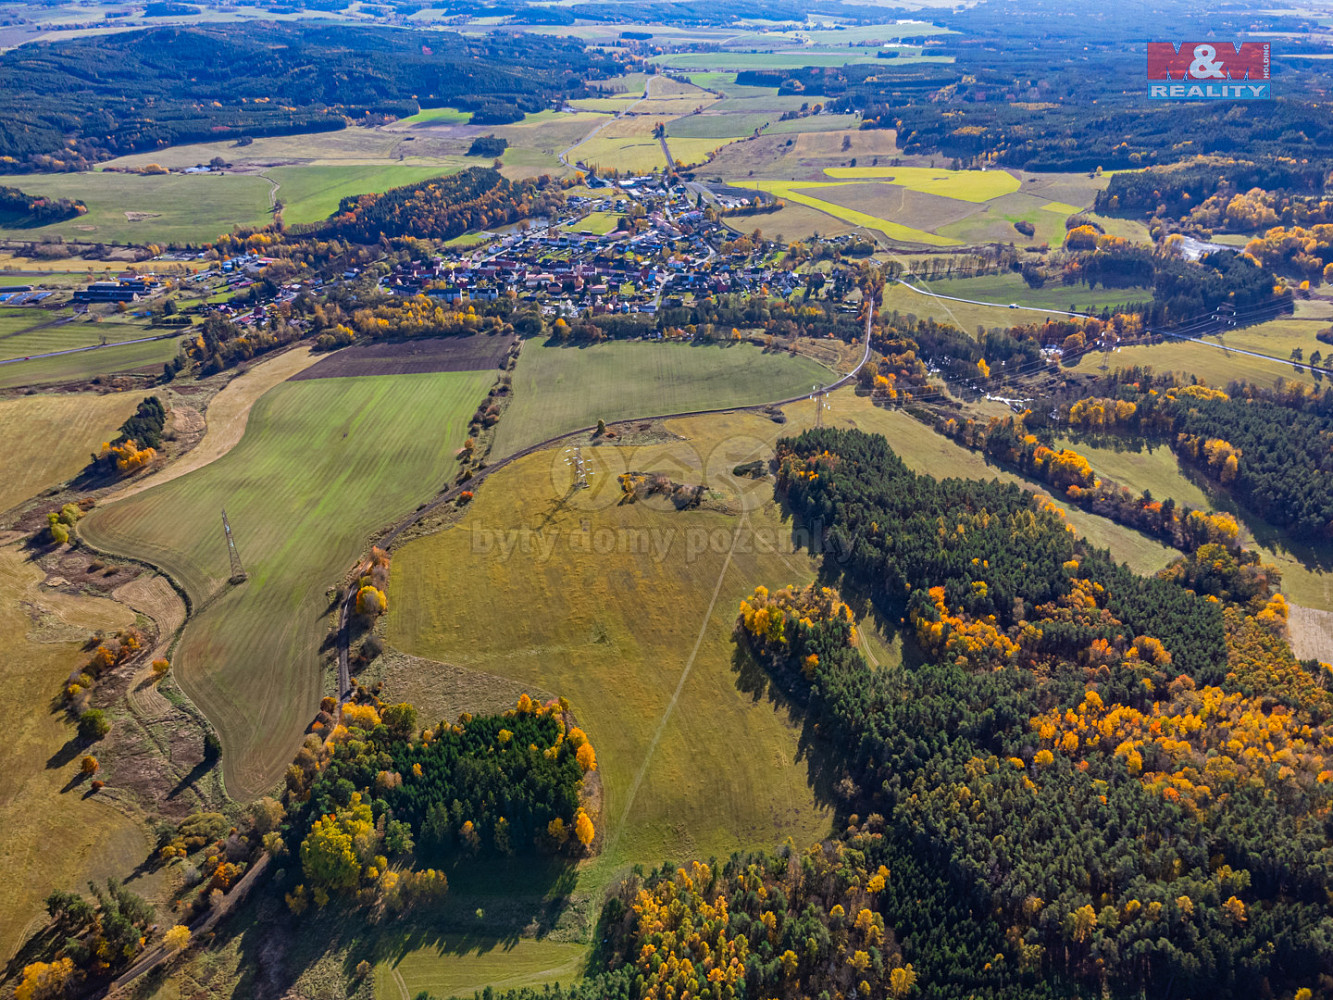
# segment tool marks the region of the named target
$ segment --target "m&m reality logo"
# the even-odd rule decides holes
[[[1176,100],[1262,100],[1271,98],[1270,63],[1270,44],[1266,42],[1149,42],[1147,46],[1147,65],[1150,99]]]

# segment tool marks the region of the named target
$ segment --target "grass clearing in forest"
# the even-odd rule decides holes
[[[266,792],[285,769],[324,689],[319,650],[334,612],[328,594],[365,549],[367,537],[443,487],[456,468],[455,453],[465,437],[466,422],[494,381],[493,371],[329,379],[284,383],[266,393],[251,410],[246,434],[235,448],[202,469],[93,512],[80,525],[80,533],[98,547],[148,560],[172,574],[189,592],[195,611],[177,650],[174,666],[179,683],[218,729],[223,745],[223,774],[229,794],[242,801]],[[232,587],[218,511],[225,506],[249,581]]]
[[[617,342],[584,347],[558,347],[530,341],[524,344],[513,378],[513,400],[499,424],[491,455],[497,459],[556,434],[597,423],[672,412],[759,403],[795,396],[814,385],[834,382],[833,372],[811,360],[780,353],[767,353],[750,344],[724,346]]]
[[[121,423],[133,413],[143,394],[126,392],[102,395],[88,394],[34,395],[0,401],[0,426],[6,427],[11,443],[7,451],[5,476],[0,477],[0,513],[74,477],[87,465],[89,456],[114,436]]]

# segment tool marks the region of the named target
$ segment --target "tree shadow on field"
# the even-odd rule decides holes
[[[373,920],[369,911],[339,896],[322,909],[312,906],[299,916],[290,913],[283,896],[302,880],[299,861],[289,856],[283,868],[257,886],[249,899],[219,927],[217,944],[230,937],[236,942],[240,978],[231,996],[274,1000],[300,991],[302,977],[334,956],[345,979],[352,980],[360,962],[395,964],[414,951],[427,950],[442,956],[482,955],[513,950],[523,938],[545,938],[558,929],[587,919],[588,900],[570,901],[577,881],[573,859],[525,856],[503,859],[458,859],[444,869],[451,885],[442,904]]]
[[[799,730],[796,759],[805,763],[808,783],[819,806],[837,809],[841,800],[834,787],[847,773],[835,749],[818,735],[815,724],[805,706],[784,692],[763,666],[758,662],[744,642],[733,635],[732,667],[738,689],[749,695],[754,703],[765,702],[785,716],[787,722]]]

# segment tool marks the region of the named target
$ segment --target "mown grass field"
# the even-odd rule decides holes
[[[1125,368],[1137,365],[1151,366],[1158,372],[1171,371],[1187,375],[1196,375],[1210,385],[1223,388],[1233,380],[1249,381],[1264,386],[1272,386],[1279,378],[1310,383],[1314,381],[1308,369],[1286,362],[1240,354],[1220,348],[1213,339],[1202,342],[1168,340],[1159,344],[1127,346],[1114,352],[1107,363],[1113,368]],[[1102,363],[1102,354],[1088,354],[1079,360],[1074,370],[1091,372]]]
[[[70,319],[68,314],[42,310],[24,310],[35,315],[26,317],[11,330],[0,333],[0,361],[101,344],[116,344],[145,337],[150,337],[166,331],[160,328],[154,329],[141,322],[117,322],[113,317],[97,323],[84,318]],[[0,330],[4,330],[5,313],[0,310]]]
[[[549,346],[531,340],[524,344],[513,378],[514,398],[499,425],[491,456],[499,458],[558,433],[597,423],[639,416],[763,402],[795,396],[817,384],[827,384],[835,379],[828,369],[808,359],[781,354],[766,354],[753,345],[705,346],[617,342],[581,348]]]
[[[31,932],[47,919],[44,899],[53,889],[81,889],[89,879],[124,878],[145,858],[153,846],[149,830],[105,801],[85,796],[86,785],[76,781],[81,755],[75,729],[60,712],[51,712],[51,702],[72,670],[87,660],[82,641],[98,629],[113,629],[133,623],[134,615],[126,606],[103,598],[73,597],[39,588],[43,573],[31,564],[18,542],[0,547],[0,643],[9,653],[0,659],[0,674],[11,708],[5,739],[0,742],[0,864],[16,875],[0,884],[0,962],[6,962]]]
[[[245,436],[232,451],[198,471],[93,512],[79,529],[96,546],[150,560],[176,577],[190,593],[196,611],[177,650],[174,668],[181,685],[218,729],[223,745],[223,776],[230,795],[244,801],[268,790],[285,768],[322,694],[322,675],[317,650],[330,625],[332,609],[326,589],[337,586],[373,532],[431,496],[452,474],[467,420],[495,378],[491,371],[285,382],[265,394],[251,412]],[[219,514],[225,506],[249,580],[232,588]]]
[[[471,118],[470,112],[447,107],[423,109],[414,115],[400,119],[395,123],[401,125],[438,124],[460,124],[467,123]]]
[[[839,204],[819,196],[840,185],[836,182],[736,181],[732,183],[739,187],[749,187],[771,193],[782,199],[815,209],[845,223],[881,232],[889,239],[900,242],[938,246],[958,245],[958,241]]]
[[[0,389],[55,384],[89,379],[95,376],[142,370],[160,370],[163,363],[172,359],[178,352],[178,338],[170,337],[166,339],[134,344],[114,344],[103,348],[55,357],[13,362],[0,365]]]
[[[265,172],[279,187],[275,195],[284,205],[283,219],[290,224],[319,221],[334,213],[342,197],[372,192],[381,192],[451,173],[464,168],[462,162],[457,167],[378,165],[276,167]]]
[[[587,949],[581,944],[544,940],[520,939],[516,942],[463,935],[446,935],[438,942],[408,952],[399,959],[382,963],[376,970],[376,997],[391,998],[401,996],[400,983],[407,988],[409,998],[424,990],[437,997],[471,996],[480,987],[491,986],[500,991],[540,986],[545,983],[558,982],[568,985],[580,976]]]
[[[935,294],[999,303],[1006,306],[1011,302],[1034,307],[1073,311],[1099,310],[1125,304],[1150,301],[1152,297],[1151,289],[1144,287],[1116,288],[1091,288],[1085,284],[1066,286],[1056,282],[1048,282],[1043,288],[1031,288],[1018,273],[1007,272],[970,278],[936,280],[920,284]],[[1024,322],[1032,321],[1030,314],[1019,314],[1027,317]]]
[[[922,167],[829,167],[824,171],[828,176],[840,180],[876,180],[931,194],[977,203],[983,202],[1019,190],[1020,183],[1017,177],[1003,170],[953,170]]]
[[[79,173],[45,175],[30,185],[32,194],[80,199],[88,205],[88,213],[71,220],[31,229],[0,229],[0,234],[8,238],[29,240],[58,235],[68,240],[131,244],[210,241],[238,225],[261,225],[268,221],[270,183],[257,176],[229,175],[159,175],[145,176],[99,171]]]
[[[598,751],[605,850],[580,874],[580,885],[601,885],[629,864],[773,845],[789,833],[802,841],[823,831],[828,816],[817,807],[785,713],[737,688],[730,634],[739,600],[758,583],[805,583],[814,575],[809,558],[795,555],[771,498],[729,475],[735,464],[767,453],[765,417],[741,414],[671,425],[690,439],[640,447],[603,446],[587,450],[594,487],[571,495],[561,449],[535,453],[494,475],[457,527],[406,544],[395,555],[392,605],[387,624],[389,644],[406,652],[520,680],[567,697]],[[679,481],[705,480],[742,514],[710,509],[682,512],[647,501],[621,506],[615,475],[628,469],[667,472]]]
[[[0,513],[73,477],[88,463],[90,453],[99,450],[102,442],[109,440],[143,397],[137,393],[116,393],[104,395],[84,394],[36,395],[0,401],[0,425],[7,429],[11,443],[7,454],[5,475],[0,478]]]

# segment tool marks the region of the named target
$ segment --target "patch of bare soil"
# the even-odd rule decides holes
[[[355,376],[412,374],[438,372],[482,371],[501,368],[517,338],[501,335],[476,335],[460,337],[443,337],[397,342],[384,342],[351,346],[292,376],[292,380]]]

